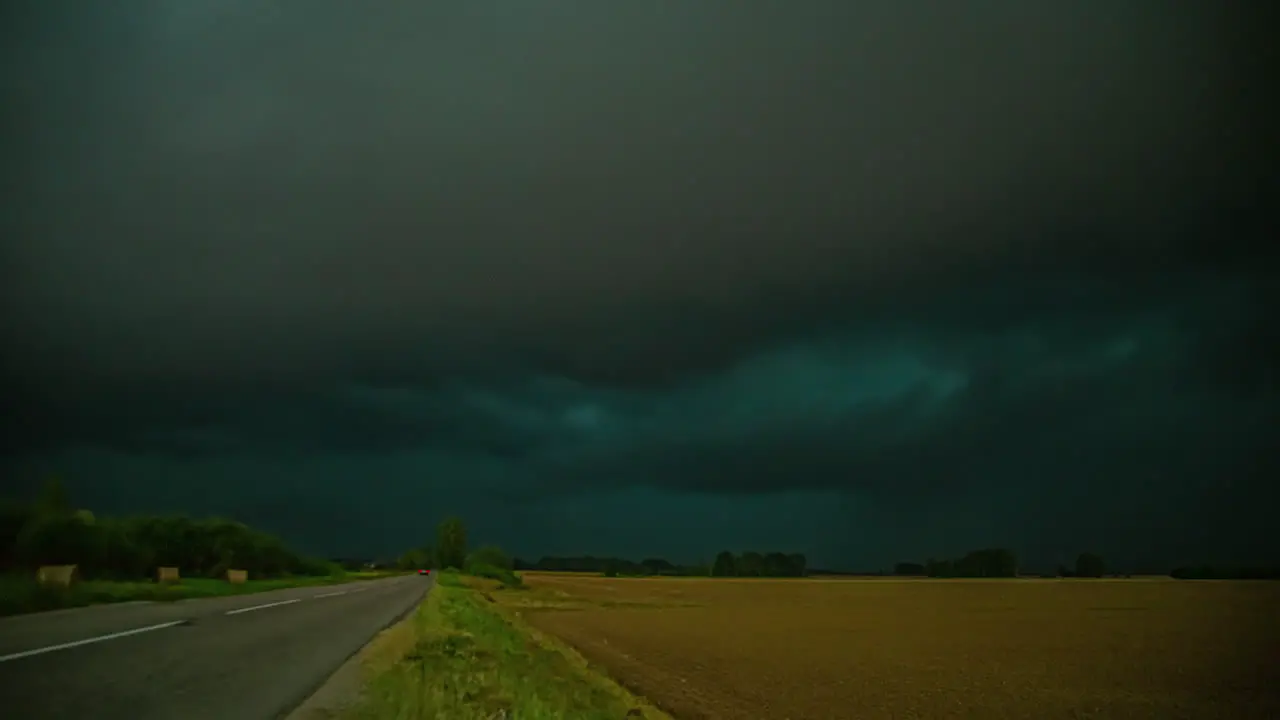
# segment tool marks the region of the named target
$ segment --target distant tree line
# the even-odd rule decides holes
[[[1057,574],[1061,577],[1100,578],[1106,574],[1106,565],[1102,557],[1094,553],[1084,552],[1077,557],[1074,569],[1059,565]]]
[[[278,537],[225,518],[193,518],[177,515],[140,515],[124,517],[96,517],[92,512],[74,508],[63,485],[56,479],[49,479],[31,504],[10,500],[0,503],[0,572],[33,572],[42,565],[77,565],[80,576],[87,579],[138,579],[153,576],[157,567],[177,566],[184,577],[224,577],[227,569],[246,569],[252,577],[264,578],[292,575],[328,575],[341,573],[343,569],[327,561],[307,557],[288,548]]]
[[[627,576],[638,577],[664,575],[671,576],[705,576],[710,574],[710,568],[707,564],[679,565],[662,558],[649,558],[639,561],[607,556],[571,556],[567,557],[545,556],[534,562],[517,558],[514,562],[516,570],[532,570],[554,572],[571,572],[598,573],[610,576]]]
[[[1006,548],[988,548],[970,552],[958,559],[942,560],[929,559],[926,563],[900,562],[895,565],[894,574],[901,576],[923,576],[939,578],[1006,578],[1020,576],[1016,554]],[[1086,552],[1077,557],[1073,570],[1061,565],[1054,576],[1065,577],[1100,578],[1106,574],[1106,567],[1102,558],[1097,554]]]
[[[1170,573],[1171,577],[1178,579],[1203,580],[1280,580],[1280,568],[1252,567],[1229,567],[1195,566],[1176,568]]]
[[[929,577],[944,578],[997,578],[1018,577],[1017,556],[1010,550],[1003,548],[989,548],[970,552],[960,558],[939,560],[929,559],[924,565],[924,574]]]
[[[448,562],[437,559],[429,546],[411,551],[402,557],[400,564],[405,570],[420,567],[453,567],[469,572],[479,558],[489,558],[480,564],[512,571],[539,571],[595,573],[611,576],[801,577],[810,574],[885,575],[885,571],[852,573],[808,568],[804,554],[746,552],[738,554],[722,550],[711,563],[677,564],[662,558],[651,557],[638,561],[608,556],[545,556],[534,562],[519,558],[509,559],[501,549],[491,546],[467,553],[465,530],[457,520],[444,534],[438,533],[438,543],[455,545]],[[959,558],[895,563],[892,575],[943,578],[1010,578],[1020,576],[1018,562],[1014,552],[1004,548],[987,548],[970,552]],[[1177,568],[1169,574],[1174,578],[1197,579],[1280,579],[1280,569],[1208,567]],[[1078,555],[1072,567],[1060,566],[1049,577],[1102,578],[1109,572],[1101,555],[1085,552]]]
[[[807,571],[807,560],[804,554],[775,552],[762,553],[751,551],[736,555],[728,551],[723,551],[718,554],[712,567],[712,576],[723,577],[804,577]]]
[[[677,564],[663,558],[651,557],[638,561],[606,556],[545,556],[534,563],[517,558],[514,562],[514,569],[559,572],[599,573],[608,576],[630,576],[634,577],[669,576],[782,577],[800,577],[806,574],[806,558],[801,554],[746,552],[738,554],[722,550],[712,563]]]
[[[533,563],[520,558],[515,559],[515,570],[530,570],[564,572],[604,572],[607,567],[615,567],[628,568],[638,565],[617,558],[588,556],[565,557],[545,556]]]

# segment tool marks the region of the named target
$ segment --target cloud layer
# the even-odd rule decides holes
[[[225,2],[109,7],[34,6],[12,12],[0,78],[11,97],[3,212],[4,455],[23,478],[41,468],[74,468],[101,502],[210,508],[267,519],[313,541],[347,512],[348,538],[379,536],[395,502],[502,506],[490,530],[531,547],[646,543],[641,519],[569,533],[568,507],[640,507],[692,524],[690,507],[719,507],[727,518],[704,537],[782,535],[825,548],[833,562],[1007,540],[1048,557],[1096,535],[1138,560],[1189,555],[1171,530],[1131,519],[1148,508],[1175,525],[1197,510],[1234,553],[1260,521],[1268,428],[1275,425],[1277,266],[1273,247],[1274,111],[1262,104],[1265,11],[1131,2],[1120,8],[974,6],[965,12],[824,1],[799,6],[402,3],[360,13],[339,2],[267,6]],[[771,503],[822,518],[820,530],[759,512]],[[516,512],[529,503],[544,508],[536,521]],[[407,542],[405,529],[370,546]],[[1066,514],[1078,523],[1038,533]]]

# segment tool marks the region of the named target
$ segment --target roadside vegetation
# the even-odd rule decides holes
[[[516,572],[514,560],[496,545],[484,545],[469,551],[467,530],[462,520],[456,517],[448,517],[437,526],[434,546],[428,544],[408,550],[397,560],[397,566],[404,570],[435,568],[460,572],[472,576],[492,579],[500,582],[504,587],[517,588],[523,584]]]
[[[354,572],[336,563],[304,556],[288,548],[279,538],[230,519],[156,515],[99,517],[89,510],[76,508],[60,481],[50,478],[33,501],[0,500],[0,616],[101,603],[146,600],[168,600],[258,592],[289,587],[335,583],[381,576],[386,572]],[[76,565],[76,574],[69,584],[42,584],[36,580],[39,567]],[[179,580],[163,583],[157,582],[157,568],[178,567]],[[246,570],[248,581],[240,584],[228,583],[227,570]]]
[[[393,718],[455,718],[459,720],[543,720],[573,718],[582,720],[669,717],[592,668],[572,649],[524,624],[517,616],[502,609],[489,594],[505,592],[502,582],[479,579],[452,570],[438,574],[435,587],[412,617],[382,634],[366,651],[365,660],[370,677],[361,700],[345,712],[347,720],[385,720]]]
[[[438,526],[434,546],[413,549],[402,557],[401,566],[430,565],[442,568],[436,575],[435,587],[411,617],[380,635],[361,655],[369,678],[359,701],[344,712],[350,720],[372,720],[443,717],[471,720],[574,718],[578,720],[669,717],[588,666],[576,651],[524,623],[518,609],[527,605],[517,599],[533,599],[509,556],[498,546],[484,545],[469,551],[465,526],[458,518],[448,518]]]

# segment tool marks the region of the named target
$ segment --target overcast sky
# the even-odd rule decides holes
[[[1197,561],[1280,562],[1280,540],[1264,531],[1276,502],[1278,407],[1276,116],[1267,79],[1270,19],[1221,3],[1179,2],[538,2],[153,1],[29,2],[5,3],[0,75],[3,86],[3,465],[7,485],[21,492],[52,471],[98,512],[169,511],[228,514],[278,532],[312,553],[392,553],[427,539],[444,513],[462,514],[477,540],[496,540],[522,556],[581,553],[702,559],[722,548],[803,551],[818,565],[869,568],[994,545],[1012,546],[1030,565],[1070,561],[1081,549],[1150,569]]]

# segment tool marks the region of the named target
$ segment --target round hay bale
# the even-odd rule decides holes
[[[40,585],[54,587],[68,587],[78,580],[78,565],[55,565],[53,566],[41,566],[37,572],[37,580]]]

